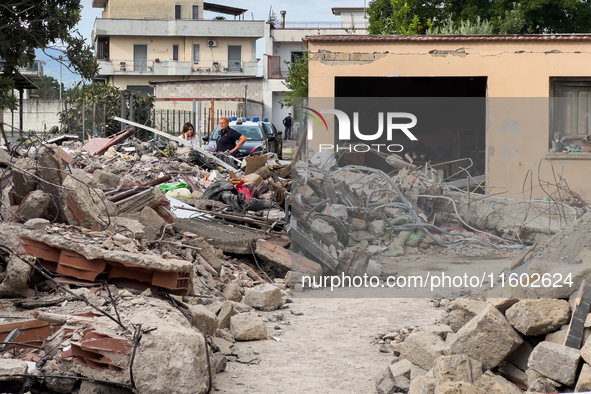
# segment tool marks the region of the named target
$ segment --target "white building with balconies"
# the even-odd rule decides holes
[[[283,130],[282,122],[289,112],[293,113],[292,108],[281,108],[280,102],[288,88],[283,84],[288,73],[288,64],[295,61],[307,49],[301,40],[304,36],[319,35],[367,34],[368,18],[366,14],[366,8],[360,7],[349,8],[335,7],[331,10],[335,16],[340,16],[340,21],[320,22],[286,22],[286,12],[281,10],[281,21],[271,21],[266,23],[265,34],[265,50],[263,65],[263,100],[264,104],[263,113],[279,130]]]
[[[95,19],[93,34],[93,42],[99,69],[96,79],[106,81],[117,87],[154,94],[149,82],[180,81],[201,79],[255,77],[258,71],[256,52],[256,39],[264,37],[265,21],[244,21],[244,13],[248,10],[194,0],[93,0],[92,7],[103,8],[102,18]],[[234,16],[233,21],[218,16],[213,20],[204,20],[204,10]]]

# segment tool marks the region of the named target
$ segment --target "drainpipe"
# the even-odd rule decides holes
[[[281,26],[284,30],[285,28],[285,19],[286,11],[280,11],[281,17]]]

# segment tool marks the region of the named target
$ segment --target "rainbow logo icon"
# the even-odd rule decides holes
[[[303,107],[303,108],[308,110],[314,113],[314,114],[307,112],[305,113],[315,120],[318,124],[321,130],[323,129],[323,122],[325,130],[328,131],[328,127],[327,123],[324,118],[319,112],[308,107]],[[318,117],[322,120],[322,123],[320,121]],[[317,117],[315,115],[319,116]]]

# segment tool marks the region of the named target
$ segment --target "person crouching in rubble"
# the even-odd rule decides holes
[[[187,140],[188,143],[192,145],[199,145],[199,142],[197,137],[195,133],[194,126],[190,123],[188,122],[183,125],[182,132],[182,139]]]
[[[232,155],[236,154],[239,148],[247,141],[247,137],[241,134],[235,130],[229,127],[229,118],[225,116],[221,116],[219,121],[219,125],[221,129],[219,136],[216,142],[216,152],[224,152],[229,151],[229,154]]]

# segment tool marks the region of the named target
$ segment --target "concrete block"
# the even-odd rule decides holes
[[[475,383],[482,375],[482,363],[465,355],[452,355],[448,356],[442,356],[437,359],[433,368],[433,375],[436,380],[438,385],[442,385],[446,382],[452,382],[463,381],[469,383]]]
[[[216,331],[218,327],[218,320],[217,316],[203,305],[189,305],[189,310],[192,316],[191,324],[200,331],[205,334],[212,336]]]
[[[585,363],[583,366],[578,378],[577,383],[575,387],[575,392],[591,391],[591,367],[589,364]]]
[[[231,317],[230,322],[230,330],[232,334],[237,341],[261,340],[267,338],[267,329],[265,324],[261,318],[254,314],[247,313],[236,315]]]
[[[436,359],[442,356],[451,355],[452,353],[444,341],[438,335],[428,332],[418,332],[410,334],[407,339],[401,344],[400,349],[401,356],[413,363],[426,370],[430,370],[435,364]]]
[[[456,354],[464,354],[482,362],[484,370],[492,369],[498,365],[508,355],[518,348],[523,341],[519,334],[514,330],[502,314],[490,304],[484,310],[477,315],[464,326],[455,334],[448,336],[448,341],[449,349]]]
[[[17,211],[17,216],[24,221],[31,219],[38,218],[44,218],[47,214],[49,206],[51,202],[51,196],[43,191],[41,190],[36,190],[29,193],[21,203]]]
[[[502,376],[493,374],[491,371],[488,371],[479,378],[474,384],[475,386],[480,388],[484,390],[488,394],[522,394],[522,390],[520,389],[514,384],[510,382],[503,377]]]
[[[268,283],[245,289],[245,304],[257,309],[266,310],[275,310],[283,305],[282,295],[279,288],[271,284]]]
[[[564,300],[552,299],[526,299],[517,303],[508,309],[505,314],[506,318],[513,327],[524,335],[535,336],[541,335],[556,331],[563,325],[569,322],[571,314],[568,302]]]
[[[580,363],[581,358],[579,350],[548,342],[540,342],[534,349],[529,358],[528,367],[533,369],[548,378],[569,386],[574,386],[576,381],[576,373]]]

